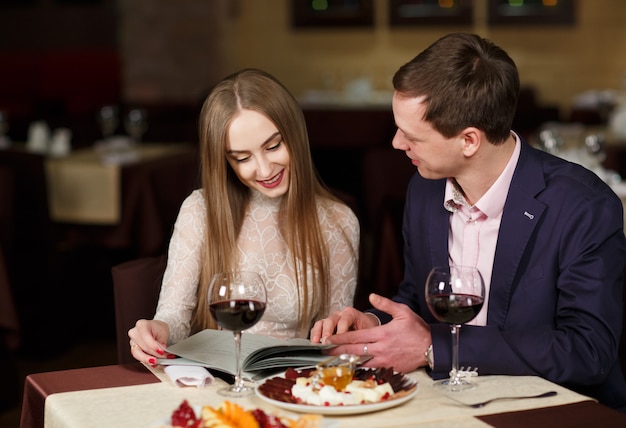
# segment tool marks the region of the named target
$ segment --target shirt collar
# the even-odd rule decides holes
[[[448,211],[453,212],[457,212],[461,206],[467,206],[467,203],[464,197],[460,191],[456,182],[453,178],[448,178],[446,184],[444,198],[444,206]]]
[[[490,218],[494,218],[498,216],[502,213],[514,172],[519,158],[521,147],[521,141],[518,135],[511,131],[511,133],[515,139],[515,148],[507,164],[501,174],[483,196],[473,205]],[[459,190],[458,186],[453,178],[448,178],[446,184],[444,196],[444,208],[451,212],[457,212],[460,206],[467,206],[468,205],[464,197]]]

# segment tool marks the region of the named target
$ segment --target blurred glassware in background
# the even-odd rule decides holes
[[[360,77],[350,80],[346,85],[344,89],[344,96],[347,100],[355,102],[362,101],[366,101],[372,97],[373,89],[373,85],[371,79],[367,77]]]
[[[118,108],[113,105],[105,105],[98,110],[97,117],[97,121],[101,131],[104,139],[107,140],[113,136],[117,128],[119,123],[118,112]]]
[[[141,143],[143,134],[147,131],[148,127],[147,118],[147,114],[145,110],[139,108],[135,108],[130,110],[126,116],[125,125],[124,125],[127,132],[135,144]]]
[[[542,150],[583,166],[593,172],[610,185],[614,185],[621,182],[621,176],[615,171],[606,169],[602,164],[606,157],[605,147],[606,143],[606,136],[603,130],[586,127],[577,123],[561,123],[551,122],[543,125],[538,134],[538,145]]]
[[[28,131],[27,144],[27,150],[34,153],[47,154],[48,152],[50,140],[50,129],[48,125],[45,121],[35,121],[30,124]]]
[[[72,131],[68,128],[56,128],[52,134],[49,150],[49,155],[53,157],[63,157],[68,155],[71,151],[71,143]]]
[[[621,138],[626,138],[626,95],[623,101],[614,108],[610,115],[609,120],[609,127],[613,133],[617,136]]]
[[[592,156],[598,158],[602,161],[605,157],[604,147],[605,143],[605,138],[604,134],[598,133],[590,133],[585,136],[584,141],[587,152]]]
[[[542,129],[539,133],[539,144],[542,150],[552,154],[558,155],[560,148],[563,144],[563,141],[555,130],[549,128],[547,129]]]
[[[0,109],[0,149],[5,149],[9,147],[11,142],[7,134],[9,128],[8,117],[7,113]]]

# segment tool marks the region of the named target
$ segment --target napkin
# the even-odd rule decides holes
[[[184,366],[170,365],[164,369],[169,378],[177,385],[182,387],[193,386],[200,388],[211,385],[215,379],[206,368],[198,366]]]

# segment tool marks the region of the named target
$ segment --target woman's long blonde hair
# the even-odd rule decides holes
[[[209,313],[207,295],[210,279],[214,273],[233,269],[237,264],[237,241],[250,197],[250,191],[238,178],[228,163],[226,156],[228,132],[233,117],[242,109],[254,110],[266,116],[275,124],[282,136],[290,156],[290,183],[288,191],[281,201],[279,224],[294,259],[292,264],[301,270],[296,273],[296,283],[299,296],[300,332],[308,331],[313,320],[313,302],[322,300],[322,315],[326,316],[330,307],[329,272],[329,250],[324,244],[316,204],[321,200],[336,200],[321,183],[313,166],[304,116],[298,102],[281,83],[268,73],[254,69],[245,69],[231,75],[216,85],[205,101],[200,114],[199,132],[201,151],[202,184],[206,206],[206,229],[203,245],[203,260],[197,297],[198,303],[192,319],[192,333],[205,328],[215,328],[215,324]],[[312,273],[311,282],[307,276],[307,265]],[[309,301],[310,290],[313,296]]]

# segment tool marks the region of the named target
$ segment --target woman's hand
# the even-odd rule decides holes
[[[131,353],[138,361],[152,365],[156,364],[158,358],[174,358],[175,356],[166,352],[165,348],[169,337],[169,327],[165,322],[157,320],[148,320],[142,319],[137,321],[135,326],[128,331],[130,342]]]
[[[336,311],[327,318],[317,321],[311,330],[310,335],[310,340],[314,343],[325,343],[326,339],[332,335],[349,331],[354,330],[366,329],[380,325],[380,322],[376,316],[372,314],[362,312],[352,307],[347,307],[339,311]]]

